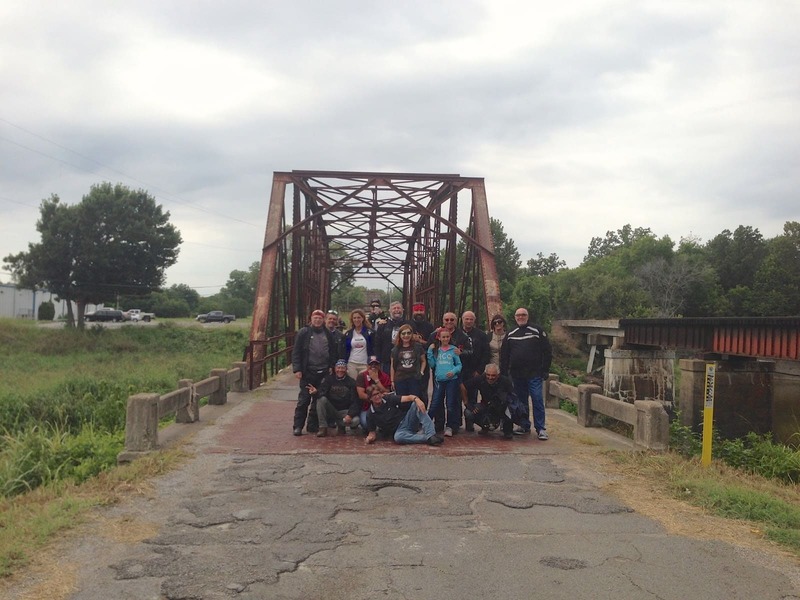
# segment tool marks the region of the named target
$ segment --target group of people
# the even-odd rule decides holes
[[[392,302],[387,313],[383,311],[379,300],[372,300],[369,314],[358,308],[349,313],[349,327],[343,333],[339,328],[340,318],[336,311],[313,310],[309,324],[297,332],[292,352],[292,368],[300,389],[294,415],[293,435],[302,435],[303,429],[320,437],[361,429],[367,443],[374,443],[380,434],[401,444],[418,443],[438,445],[464,428],[485,435],[498,428],[506,439],[531,433],[532,426],[539,440],[547,440],[543,387],[553,357],[547,334],[540,326],[530,323],[528,310],[521,306],[514,313],[515,325],[509,328],[501,314],[492,317],[488,334],[476,326],[476,315],[471,311],[463,312],[459,328],[454,312],[444,313],[440,328],[427,321],[424,304],[414,303],[411,320],[407,320],[402,302]],[[533,424],[530,419],[529,398],[533,407]]]

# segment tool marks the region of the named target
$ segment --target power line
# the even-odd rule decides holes
[[[30,135],[73,154],[145,187],[160,192],[161,196],[166,196],[172,201],[211,215],[256,227],[254,223],[236,218],[222,213],[218,213],[193,204],[159,187],[136,178],[72,149],[0,117],[0,122],[5,123]],[[39,155],[77,169],[101,176],[99,172],[72,163],[12,140],[4,136],[0,136],[2,140]]]

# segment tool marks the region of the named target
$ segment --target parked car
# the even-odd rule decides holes
[[[100,308],[93,312],[85,314],[84,318],[86,321],[93,322],[109,321],[120,322],[127,320],[125,314],[121,310],[105,308]]]
[[[202,323],[211,322],[220,322],[227,323],[231,322],[235,320],[235,316],[231,314],[225,314],[220,310],[215,310],[205,314],[201,314],[197,315],[196,320]]]
[[[154,313],[143,312],[139,309],[129,309],[126,313],[131,321],[137,322],[141,321],[148,322],[155,319],[156,317]]]

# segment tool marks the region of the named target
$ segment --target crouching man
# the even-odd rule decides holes
[[[465,382],[467,389],[473,391],[473,395],[480,394],[480,402],[468,403],[464,415],[468,426],[472,423],[481,427],[479,434],[488,434],[490,430],[497,427],[501,424],[504,438],[509,439],[513,438],[512,430],[513,426],[512,415],[509,405],[510,401],[514,396],[514,389],[512,381],[508,378],[500,375],[498,366],[492,363],[485,365],[485,372]]]
[[[317,396],[316,408],[320,425],[317,437],[327,437],[329,427],[337,427],[340,435],[346,433],[346,425],[353,427],[358,425],[361,403],[356,390],[356,382],[347,375],[347,361],[340,360],[335,363],[334,373],[325,377],[319,387],[308,386],[312,397]]]
[[[375,443],[378,431],[385,435],[391,435],[396,443],[403,444],[426,443],[430,445],[437,445],[443,442],[444,438],[436,433],[433,422],[427,413],[425,403],[417,395],[409,395],[399,396],[393,393],[386,393],[376,386],[371,386],[368,390],[370,405],[367,415],[367,433],[366,444]],[[412,403],[407,410],[401,404]]]

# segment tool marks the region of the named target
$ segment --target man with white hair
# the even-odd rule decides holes
[[[528,411],[528,400],[530,396],[533,406],[534,426],[539,440],[543,441],[549,439],[545,423],[545,408],[543,394],[543,380],[548,377],[552,358],[552,349],[547,334],[542,327],[530,323],[528,310],[524,307],[518,307],[515,312],[516,327],[511,328],[505,337],[501,349],[501,373],[510,376],[517,395],[522,403],[524,410]],[[530,433],[530,423],[527,428],[523,425],[517,433]]]

